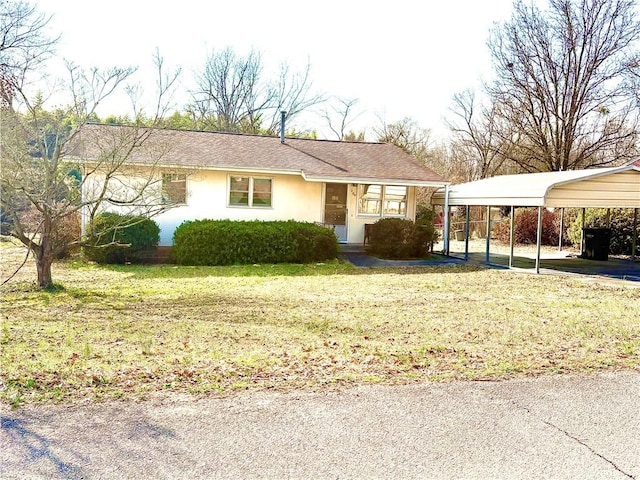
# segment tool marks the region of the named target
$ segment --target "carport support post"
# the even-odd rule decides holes
[[[470,230],[469,232],[470,224],[470,206],[466,204],[465,211],[465,253],[464,257],[465,261],[468,261],[469,247],[469,242]]]
[[[514,248],[515,230],[515,207],[511,205],[510,218],[510,243],[509,264],[509,268],[513,267]]]
[[[449,186],[445,184],[445,199],[444,208],[443,241],[443,251],[444,255],[449,255],[449,239],[450,217],[449,192]]]
[[[632,245],[631,262],[635,262],[636,257],[635,253],[636,253],[637,246],[638,228],[637,230],[638,222],[638,209],[636,208],[634,209],[633,220],[633,226]]]
[[[580,248],[581,256],[584,251],[584,230],[586,222],[585,216],[586,214],[586,208],[583,208],[582,211],[581,233]]]
[[[564,212],[565,214],[564,207],[562,209],[561,207],[560,218],[559,239],[558,250],[561,251],[562,249],[563,236],[564,224]]]
[[[538,216],[537,235],[536,258],[536,265],[535,269],[537,274],[539,273],[540,269],[541,242],[542,240],[542,229],[543,207],[539,205],[538,210]]]
[[[488,265],[490,262],[490,248],[491,226],[491,206],[487,206],[487,210],[486,231],[486,251],[485,260]]]

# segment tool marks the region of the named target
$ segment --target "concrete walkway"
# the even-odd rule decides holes
[[[457,265],[466,263],[464,260],[437,255],[433,258],[421,260],[392,260],[380,259],[366,254],[362,252],[343,252],[340,256],[357,267],[398,267],[421,266]]]
[[[308,478],[319,479],[353,478],[370,479],[640,479],[640,372],[624,372],[586,376],[556,376],[496,382],[423,383],[409,386],[366,386],[332,392],[252,393],[221,399],[167,396],[139,403],[121,402],[75,406],[34,406],[15,410],[0,406],[0,479],[258,479]]]
[[[574,274],[605,277],[636,282],[640,282],[640,262],[611,257],[608,261],[598,261],[583,259],[564,251],[553,254],[548,253],[541,256],[541,273]],[[432,258],[421,260],[390,260],[380,259],[366,254],[361,246],[347,246],[342,248],[341,257],[358,267],[406,267],[451,265],[468,264],[486,266],[493,268],[508,268],[509,260],[508,255],[497,253],[490,253],[490,263],[486,264],[486,253],[470,252],[466,261],[463,253],[452,253],[450,257],[435,253]],[[520,255],[514,257],[513,267],[519,271],[528,270],[533,271],[535,266],[535,255]]]

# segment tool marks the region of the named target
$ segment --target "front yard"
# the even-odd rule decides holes
[[[403,383],[424,380],[475,380],[640,367],[640,287],[622,282],[599,283],[575,277],[527,274],[463,266],[360,270],[338,262],[321,265],[222,267],[131,266],[106,268],[79,263],[54,264],[54,278],[59,287],[45,293],[33,287],[34,269],[32,263],[1,289],[0,352],[0,399],[15,406],[25,402],[118,398],[138,399],[160,391],[221,395],[244,389],[330,388],[357,383]],[[21,248],[1,244],[2,279],[8,277],[23,256]]]

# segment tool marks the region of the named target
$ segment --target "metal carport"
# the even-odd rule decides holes
[[[511,268],[513,261],[514,235],[514,208],[519,207],[538,207],[537,244],[535,270],[539,274],[542,227],[542,213],[544,208],[625,208],[634,209],[634,231],[632,249],[632,260],[635,260],[638,209],[640,209],[640,166],[634,164],[619,167],[497,176],[477,181],[439,188],[432,196],[432,204],[444,206],[444,253],[449,255],[449,220],[450,206],[466,206],[465,257],[468,253],[469,223],[469,206],[486,206],[489,213],[491,207],[511,206],[511,234],[509,264]],[[489,264],[489,254],[490,234],[487,234],[487,244],[486,259]],[[490,221],[490,213],[486,220]]]

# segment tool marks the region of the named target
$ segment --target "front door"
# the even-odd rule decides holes
[[[339,241],[343,243],[347,241],[347,194],[348,184],[327,183],[325,189],[324,223],[329,226],[333,227]]]

